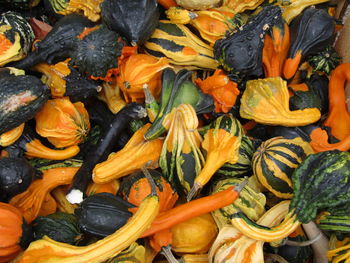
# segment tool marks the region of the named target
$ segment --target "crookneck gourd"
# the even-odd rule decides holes
[[[145,135],[145,140],[151,140],[158,137],[163,134],[166,130],[163,122],[166,116],[171,112],[173,108],[177,107],[181,104],[190,104],[195,110],[197,114],[208,113],[212,111],[214,105],[213,100],[210,95],[202,93],[200,89],[190,80],[191,72],[185,69],[180,71],[176,74],[171,68],[165,68],[162,74],[162,85],[160,103],[157,115],[152,125]]]
[[[35,115],[37,133],[43,137],[47,138],[50,143],[59,148],[77,145],[85,140],[90,129],[89,115],[83,103],[81,102],[72,103],[69,99],[69,97],[64,97],[51,100],[48,100],[40,111]]]
[[[232,114],[227,114],[219,117],[211,124],[208,130],[205,134],[201,145],[206,154],[205,162],[200,172],[196,177],[193,185],[187,197],[187,200],[191,200],[209,181],[217,170],[226,163],[234,164],[238,161],[239,153],[239,149],[243,132],[243,128],[238,120],[234,118]]]
[[[60,19],[42,41],[37,42],[34,44],[35,50],[26,57],[20,61],[13,63],[15,67],[23,69],[29,69],[37,64],[42,62],[46,62],[49,64],[53,64],[68,58],[71,57],[73,51],[75,47],[75,43],[78,36],[83,32],[85,28],[89,27],[93,27],[93,23],[89,20],[83,16],[76,14],[70,14]]]
[[[296,229],[301,224],[306,224],[315,219],[318,211],[325,210],[330,208],[339,206],[348,202],[350,194],[350,153],[337,151],[329,151],[309,155],[294,171],[292,175],[293,191],[293,197],[289,206],[289,213],[286,215],[281,224],[271,228],[262,228],[256,225],[247,218],[241,213],[233,214],[231,222],[240,232],[249,237],[258,240],[269,242],[280,240],[286,237]]]
[[[294,170],[307,156],[313,153],[313,150],[308,142],[304,141],[299,137],[292,139],[286,139],[282,137],[275,137],[263,142],[257,149],[252,158],[252,165],[254,174],[262,185],[279,198],[290,199],[293,193],[293,187],[291,177]]]
[[[48,99],[49,91],[45,85],[37,77],[29,75],[14,75],[17,74],[6,69],[2,69],[0,73],[0,94],[1,92],[0,101],[0,134],[10,130],[33,118],[47,100]]]
[[[250,76],[258,76],[262,75],[262,51],[264,43],[263,40],[267,31],[278,21],[281,15],[281,8],[274,6],[266,6],[256,15],[251,17],[243,27],[236,32],[233,32],[226,37],[225,37],[215,42],[214,49],[215,59],[217,59],[222,67],[229,72],[238,72]]]
[[[134,46],[137,44],[142,44],[152,33],[158,24],[159,18],[159,12],[156,0],[125,1],[123,0],[106,0],[101,3],[101,12],[102,22],[107,25],[107,27],[116,32],[127,39],[127,41]]]
[[[184,25],[172,23],[171,21],[164,20],[160,20],[158,26],[148,40],[144,43],[145,51],[150,54],[157,57],[167,57],[172,64],[179,65],[185,65],[189,69],[216,69],[218,65],[217,61],[214,59],[213,48],[204,42],[194,34]]]
[[[32,43],[34,39],[34,34],[32,29],[27,20],[18,13],[9,11],[0,15],[0,21],[0,66],[3,66],[9,62],[19,60],[26,56],[30,50]]]
[[[289,96],[286,81],[277,76],[276,78],[272,78],[249,80],[246,85],[246,89],[243,94],[241,101],[240,113],[241,117],[248,119],[252,119],[259,123],[270,125],[293,126],[302,126],[313,123],[319,120],[321,116],[320,110],[316,108],[307,108],[302,110],[290,111],[289,108]]]
[[[296,72],[301,61],[305,59],[305,57],[315,52],[324,49],[328,45],[329,45],[333,37],[335,26],[334,19],[324,10],[310,7],[304,10],[303,13],[296,18],[291,25],[290,29],[291,33],[291,44],[288,56],[283,69],[284,77],[288,79],[292,78]]]

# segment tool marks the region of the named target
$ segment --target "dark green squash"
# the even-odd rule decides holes
[[[0,73],[0,134],[10,130],[31,119],[40,109],[47,100],[49,92],[46,86],[36,76],[24,75],[17,76],[12,74],[7,69],[2,69]]]
[[[212,98],[210,95],[202,93],[200,89],[191,81],[189,79],[192,73],[185,69],[180,71],[176,74],[172,69],[168,68],[163,71],[162,76],[162,88],[159,111],[150,129],[146,132],[145,137],[148,140],[154,139],[158,137],[163,134],[167,130],[163,127],[162,123],[166,115],[170,113],[172,109],[182,104],[188,104],[192,105],[195,109],[197,114],[208,113],[212,111],[214,107],[214,103]]]
[[[329,45],[323,50],[313,55],[307,56],[306,61],[312,66],[313,70],[313,72],[318,72],[316,71],[322,72],[328,75],[329,75],[331,71],[337,67],[341,62],[341,58],[333,47]]]
[[[284,77],[288,79],[292,78],[296,72],[301,61],[305,60],[305,57],[323,49],[332,42],[335,27],[335,23],[333,18],[328,14],[326,10],[309,7],[303,11],[303,13],[293,20],[290,27],[291,37],[291,45],[289,51],[289,53],[284,65]]]
[[[1,199],[5,200],[9,200],[14,196],[23,192],[28,188],[31,183],[34,176],[34,170],[32,166],[23,158],[18,158],[4,157],[0,159],[0,191]]]
[[[127,39],[127,41],[133,45],[142,44],[152,33],[158,24],[159,16],[159,11],[157,7],[157,0],[131,0],[127,1],[123,0],[105,0],[100,4],[101,10],[102,22],[107,25],[107,27],[121,35]]]
[[[255,148],[252,141],[250,140],[248,136],[242,136],[241,142],[239,150],[239,157],[237,162],[233,164],[227,163],[226,163],[216,172],[219,174],[225,176],[225,178],[232,177],[239,177],[250,176],[252,171],[252,168],[251,161],[254,151],[255,153]]]
[[[329,80],[327,76],[323,74],[314,73],[305,81],[309,88],[315,92],[313,93],[316,93],[320,99],[321,105],[320,104],[320,109],[322,114],[327,114],[328,112],[329,103],[328,94],[328,86]]]
[[[123,45],[118,42],[119,35],[104,26],[97,26],[96,28],[80,38],[77,39],[70,63],[78,68],[79,71],[95,77],[105,77],[108,70],[117,67],[117,61],[119,56],[120,56]]]
[[[8,11],[8,12],[1,14],[0,19],[0,64],[1,67],[9,62],[14,61],[21,59],[27,55],[30,50],[32,43],[34,40],[34,33],[31,27],[24,17],[23,17],[18,13],[12,11]]]
[[[26,58],[13,64],[13,66],[18,68],[25,69],[29,69],[37,64],[42,62],[46,62],[50,64],[56,63],[70,57],[75,47],[75,43],[78,36],[82,33],[85,28],[90,27],[94,25],[91,21],[84,17],[80,15],[76,14],[72,14],[63,17],[56,23],[52,29],[46,36],[43,40],[35,44],[35,50],[29,54]]]
[[[75,211],[75,215],[77,216],[79,226],[84,232],[101,237],[107,236],[113,233],[118,229],[124,225],[133,214],[127,210],[135,206],[124,200],[119,196],[115,196],[109,193],[100,193],[87,197]]]
[[[276,22],[280,20],[281,14],[281,9],[277,6],[266,6],[256,15],[251,17],[245,25],[236,32],[232,32],[226,37],[215,42],[214,49],[215,58],[219,61],[220,65],[228,72],[238,72],[250,76],[259,76],[263,74],[262,61],[262,53],[264,37],[266,33]]]
[[[294,195],[290,205],[290,211],[294,211],[298,220],[302,223],[307,223],[316,218],[316,213],[321,209],[326,210],[333,207],[338,207],[349,202],[350,194],[350,153],[345,152],[336,151],[328,151],[310,155],[296,168],[292,176]]]
[[[288,263],[308,263],[312,255],[312,248],[309,246],[303,246],[301,247],[288,245],[284,245],[277,248],[277,254],[284,258]],[[306,236],[305,236],[297,235],[299,236],[292,237],[288,237],[288,241],[289,240],[297,242],[304,242],[308,240]]]
[[[292,95],[290,98],[289,102],[290,110],[302,110],[308,108],[316,108],[321,109],[321,99],[318,95],[313,89],[309,89],[308,91],[294,91],[293,89],[289,88],[290,93],[292,93]]]
[[[62,212],[57,212],[46,216],[41,216],[35,219],[32,224],[32,228],[34,233],[34,239],[37,240],[47,236],[52,239],[56,241],[71,244],[75,244],[82,238],[82,233],[78,226],[77,221],[75,215]]]
[[[40,0],[0,0],[0,5],[4,5],[8,7],[8,8],[22,10],[27,10],[39,4],[40,2]]]

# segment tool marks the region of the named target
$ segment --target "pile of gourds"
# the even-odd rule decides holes
[[[350,110],[345,86],[350,80],[350,63],[344,63],[334,48],[334,42],[342,27],[342,20],[335,18],[335,6],[325,0],[244,0],[85,0],[0,0],[0,262],[26,263],[63,262],[68,263],[164,262],[255,263],[261,262],[318,263],[350,263]]]

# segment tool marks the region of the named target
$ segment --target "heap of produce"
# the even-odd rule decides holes
[[[162,263],[350,263],[350,58],[343,48],[347,4],[324,0],[79,0],[0,0],[0,263]]]

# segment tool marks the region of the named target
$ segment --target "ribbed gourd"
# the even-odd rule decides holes
[[[286,139],[282,137],[274,137],[262,143],[252,157],[252,163],[253,171],[262,185],[279,198],[289,199],[292,197],[293,187],[291,177],[294,170],[308,155],[314,153],[309,143],[304,141],[299,137],[292,139]]]

